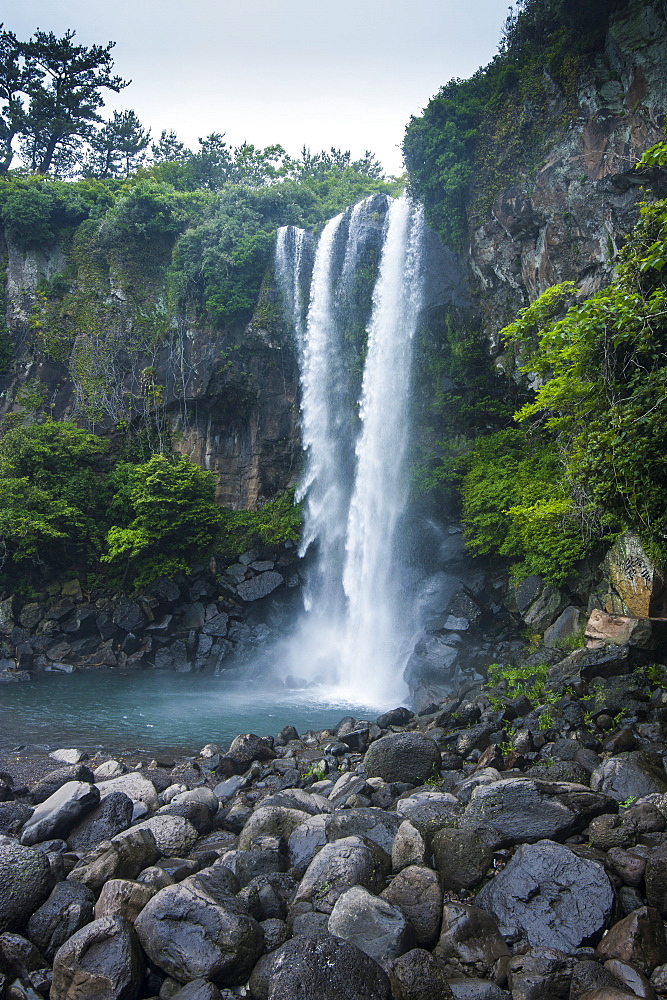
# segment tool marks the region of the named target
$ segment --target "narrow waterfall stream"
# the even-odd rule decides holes
[[[362,203],[328,222],[316,247],[306,319],[299,295],[290,289],[300,288],[305,234],[288,226],[279,232],[276,262],[278,278],[299,342],[302,386],[302,438],[306,461],[299,494],[304,500],[303,554],[312,549],[313,555],[305,588],[304,611],[285,657],[291,673],[321,684],[331,698],[333,690],[341,700],[370,705],[394,704],[407,693],[402,675],[414,632],[410,596],[401,593],[402,541],[400,527],[407,499],[407,454],[411,422],[410,407],[412,341],[416,331],[422,295],[422,251],[424,228],[422,209],[403,196],[389,203],[379,237],[380,260],[365,330],[362,381],[349,345],[360,318],[353,313],[357,268],[369,266],[363,258],[368,229],[378,225],[377,199]]]

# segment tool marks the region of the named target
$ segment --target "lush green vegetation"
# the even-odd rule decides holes
[[[611,12],[626,5],[629,0],[519,0],[506,23],[500,51],[488,66],[466,80],[455,79],[446,84],[429,103],[421,116],[412,118],[406,130],[404,153],[413,191],[424,203],[429,223],[451,247],[464,242],[470,223],[480,221],[497,195],[513,181],[533,171],[539,166],[547,142],[569,123],[574,101],[574,84],[581,65],[600,48]],[[554,100],[554,87],[561,97]]]
[[[562,583],[580,560],[604,540],[629,527],[639,534],[660,563],[667,559],[667,427],[663,412],[667,395],[667,199],[643,204],[639,221],[624,246],[613,282],[583,302],[575,285],[569,281],[549,289],[500,333],[509,352],[514,354],[523,383],[523,398],[510,425],[458,439],[458,445],[442,451],[438,466],[430,471],[429,485],[458,486],[468,546],[475,553],[506,557],[518,577],[536,573],[555,584]],[[661,145],[649,151],[637,166],[666,169],[667,146]]]
[[[29,579],[31,567],[44,565],[94,574],[113,585],[140,587],[158,576],[187,570],[192,561],[214,551],[233,557],[256,543],[276,543],[297,538],[301,516],[290,492],[282,495],[255,511],[230,511],[215,503],[215,477],[186,459],[156,453],[146,462],[119,461],[110,454],[109,442],[68,422],[47,421],[41,424],[13,427],[0,439],[0,553],[3,574],[14,583]]]

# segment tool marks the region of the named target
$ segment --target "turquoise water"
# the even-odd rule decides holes
[[[252,731],[259,735],[275,735],[287,724],[296,726],[298,733],[332,727],[345,715],[374,719],[379,710],[318,700],[315,696],[283,689],[261,690],[247,683],[231,684],[216,676],[200,674],[171,674],[164,672],[123,673],[117,671],[64,675],[38,675],[34,682],[0,685],[0,751],[5,752],[19,746],[38,751],[73,746],[87,751],[99,749],[113,753],[156,750],[183,753],[198,752],[206,743],[217,743],[225,749],[237,733]]]

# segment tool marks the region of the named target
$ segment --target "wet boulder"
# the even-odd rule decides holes
[[[145,777],[135,771],[120,776],[97,784],[102,800],[112,793],[120,791],[127,795],[135,803],[143,803],[149,812],[155,812],[158,807],[158,795],[154,784]]]
[[[100,793],[95,785],[78,781],[72,781],[66,783],[36,807],[23,831],[21,839],[22,843],[28,845],[55,838],[66,837],[81,818],[99,803]]]
[[[349,888],[358,885],[373,893],[380,892],[384,887],[384,880],[389,871],[389,859],[382,850],[358,837],[347,837],[324,846],[308,866],[293,902],[307,902],[312,904],[313,908],[323,913],[331,913],[339,896]]]
[[[251,993],[256,1000],[295,1000],[299,998],[316,998],[320,1000],[391,1000],[391,988],[388,976],[376,962],[352,943],[324,934],[314,934],[295,937],[270,954],[265,956],[254,971],[250,981]]]
[[[389,967],[389,973],[394,1000],[453,1000],[454,995],[450,989],[446,967],[427,951],[417,947],[407,952],[392,962]]]
[[[241,902],[233,896],[225,885],[210,874],[206,876],[191,876],[179,884],[164,888],[148,902],[137,918],[135,926],[144,951],[157,966],[178,982],[185,983],[198,978],[205,978],[219,985],[237,985],[246,981],[263,949],[263,934],[259,923],[247,913]]]
[[[95,898],[93,892],[84,885],[68,881],[61,881],[55,885],[47,900],[32,914],[28,923],[28,935],[30,939],[49,961],[53,961],[56,951],[75,933],[94,919],[94,906]]]
[[[617,959],[631,964],[649,975],[656,967],[667,963],[667,946],[664,926],[658,911],[652,907],[641,907],[614,924],[597,947],[597,953],[604,959]]]
[[[334,841],[350,836],[359,836],[376,844],[389,855],[391,855],[394,839],[402,820],[397,814],[375,807],[365,808],[348,808],[336,811],[326,819],[325,824],[326,833],[328,841]]]
[[[443,888],[455,891],[473,888],[481,882],[492,863],[492,852],[484,840],[471,830],[442,829],[434,835],[431,845],[437,870],[442,881]]]
[[[443,896],[437,875],[430,868],[414,866],[410,866],[405,868],[392,879],[388,887],[381,892],[382,897],[401,909],[414,928],[416,944],[421,947],[432,947],[437,939],[442,915]]]
[[[478,892],[476,903],[494,916],[503,934],[521,933],[531,946],[555,948],[567,953],[599,937],[609,923],[614,902],[614,892],[604,869],[600,864],[577,856],[565,846],[546,840],[538,843],[521,845],[505,869]]]
[[[31,787],[30,792],[31,800],[36,804],[43,802],[66,783],[74,781],[80,781],[92,784],[95,780],[95,775],[85,763],[77,763],[57,768],[49,772]]]
[[[354,944],[377,961],[381,963],[397,957],[414,947],[415,942],[414,931],[402,910],[388,901],[370,893],[360,886],[354,886],[339,896],[329,917],[328,928],[330,933]]]
[[[158,890],[152,886],[132,880],[120,879],[110,879],[103,887],[94,909],[95,918],[117,915],[125,917],[130,923],[134,923],[140,912]]]
[[[547,997],[568,997],[575,959],[555,949],[548,948],[537,948],[511,958],[508,964],[508,983],[514,1000],[540,1000]]]
[[[54,956],[53,981],[50,994],[51,1000],[71,1000],[75,997],[79,1000],[134,1000],[138,997],[143,977],[144,967],[141,951],[130,923],[121,916],[107,916],[89,923],[66,941]]]
[[[388,782],[401,781],[418,784],[432,776],[434,771],[439,771],[441,760],[440,752],[434,741],[418,732],[407,732],[388,735],[371,744],[364,758],[364,767],[368,777],[379,777]]]
[[[482,975],[490,973],[498,960],[509,957],[510,953],[500,933],[495,920],[491,914],[480,908],[463,903],[445,902],[443,909],[442,923],[439,939],[433,953],[437,957],[455,965],[473,967],[475,974]]]
[[[86,885],[96,893],[100,891],[105,882],[114,878],[123,878],[134,879],[146,868],[154,864],[160,855],[151,830],[129,830],[115,836],[112,841],[104,842],[83,858],[68,875],[68,879]]]
[[[30,915],[45,901],[54,885],[54,880],[48,860],[45,854],[30,847],[20,845],[16,841],[0,835],[0,932],[7,930],[19,930],[24,927]]]
[[[157,814],[135,826],[133,830],[149,830],[153,835],[158,851],[165,856],[185,856],[195,844],[198,838],[197,829],[185,818],[178,815],[171,815]]]
[[[310,819],[309,814],[303,811],[274,805],[260,805],[251,815],[243,827],[239,840],[239,849],[244,850],[250,849],[254,841],[263,836],[277,836],[287,840],[293,831],[301,824]]]
[[[430,852],[422,835],[408,820],[404,820],[398,830],[392,848],[392,871],[396,874],[404,868],[411,865],[425,866],[430,856]]]
[[[454,825],[462,809],[461,804],[454,795],[433,790],[425,790],[399,800],[396,806],[397,814],[403,819],[407,819],[421,834],[429,844],[434,834],[444,827]]]
[[[616,811],[616,802],[603,794],[594,792],[583,786],[560,782],[536,781],[524,778],[506,778],[489,785],[476,787],[460,822],[461,828],[472,829],[491,827],[498,831],[500,844],[507,846],[518,843],[530,843],[545,839],[558,840],[584,829],[592,818],[603,813]]]
[[[101,800],[99,804],[76,825],[67,838],[69,849],[85,853],[92,850],[103,841],[109,840],[117,834],[127,829],[131,824],[133,812],[133,802],[124,792],[113,792]]]
[[[21,829],[30,818],[33,812],[32,808],[22,803],[13,801],[0,802],[0,834],[4,835],[9,834],[18,834]]]
[[[664,793],[667,789],[667,773],[640,751],[619,754],[602,762],[591,775],[591,787],[621,802],[634,798],[638,798],[655,793]]]

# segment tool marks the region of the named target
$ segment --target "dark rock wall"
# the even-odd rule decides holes
[[[497,333],[517,312],[551,285],[564,280],[574,280],[590,295],[609,281],[623,240],[636,221],[642,193],[639,185],[651,182],[650,176],[640,176],[633,167],[645,150],[665,137],[665,116],[667,112],[667,23],[663,4],[637,1],[612,19],[604,50],[581,72],[576,82],[576,114],[568,114],[562,94],[554,83],[553,102],[565,121],[562,133],[554,136],[536,176],[506,188],[496,200],[488,218],[470,232],[469,263],[479,290],[484,329],[494,348],[498,348]]]

